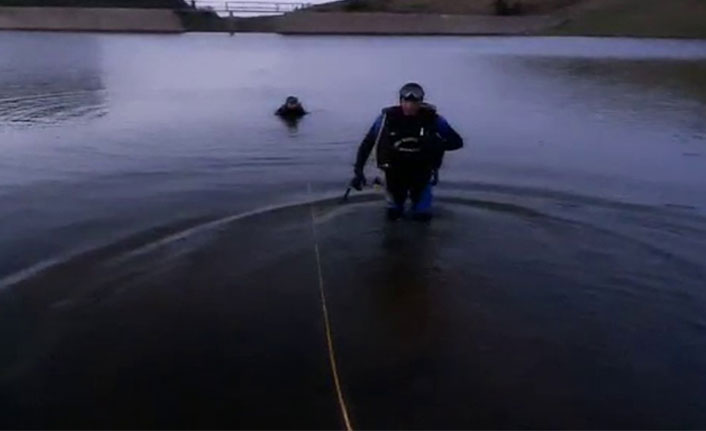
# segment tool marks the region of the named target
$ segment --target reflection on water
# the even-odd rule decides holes
[[[279,117],[282,122],[288,129],[292,135],[296,134],[299,128],[299,124],[302,120],[302,118],[295,118]]]
[[[526,71],[532,71],[538,78],[542,77],[562,80],[575,87],[575,94],[581,93],[582,97],[574,102],[588,104],[593,111],[598,112],[611,108],[616,114],[629,113],[638,119],[647,115],[659,120],[661,116],[668,125],[681,120],[685,122],[684,127],[698,133],[705,131],[702,121],[695,122],[700,110],[706,103],[706,62],[675,60],[662,61],[626,59],[622,60],[532,57],[527,57],[521,67]],[[583,91],[590,86],[596,91]]]
[[[0,427],[199,428],[333,428],[339,425],[324,345],[311,210],[319,233],[317,240],[343,382],[355,423],[362,428],[702,428],[706,426],[704,255],[706,251],[706,95],[706,42],[562,38],[391,38],[186,35],[177,36],[61,35],[11,33],[0,38],[0,325]],[[381,107],[394,102],[399,84],[421,80],[434,103],[467,140],[467,148],[447,156],[437,192],[437,219],[429,225],[385,222],[381,195],[355,193],[349,206],[336,205],[351,173],[356,146]],[[287,94],[299,94],[312,112],[298,124],[284,124],[272,113]]]

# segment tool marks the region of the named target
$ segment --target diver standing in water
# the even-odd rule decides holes
[[[432,105],[424,103],[424,89],[417,83],[407,83],[399,90],[399,105],[385,108],[375,122],[360,145],[357,155],[351,187],[360,191],[367,181],[364,174],[364,167],[373,147],[377,147],[377,166],[385,172],[388,201],[387,217],[391,220],[397,220],[403,215],[405,202],[409,196],[412,204],[412,216],[415,220],[428,221],[432,216],[432,187],[438,183],[438,171],[441,166],[445,151],[453,151],[463,147],[463,140],[460,136],[436,110]]]

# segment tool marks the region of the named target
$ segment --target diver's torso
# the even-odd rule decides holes
[[[430,109],[423,108],[416,116],[405,116],[400,107],[392,107],[384,110],[385,120],[378,143],[378,165],[384,169],[398,167],[416,167],[423,168],[431,165],[433,157],[430,153],[429,144],[436,132],[435,128],[436,112]]]

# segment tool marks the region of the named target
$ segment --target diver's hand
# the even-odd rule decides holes
[[[438,185],[439,181],[439,173],[438,169],[433,169],[432,172],[430,182],[431,185],[434,186]]]
[[[356,172],[354,178],[351,180],[350,185],[353,188],[358,191],[361,191],[363,187],[367,184],[367,180],[362,172]]]

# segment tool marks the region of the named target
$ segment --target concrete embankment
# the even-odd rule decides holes
[[[133,32],[179,33],[185,30],[177,14],[171,10],[165,9],[94,8],[54,7],[0,7],[0,30],[35,30],[58,31]]]
[[[358,34],[381,35],[494,35],[499,34],[516,35],[537,33],[560,23],[555,17],[546,16],[508,17],[468,15],[413,14],[377,13],[297,12],[278,17],[238,20],[234,26],[235,31],[246,32],[276,32],[286,34]]]

